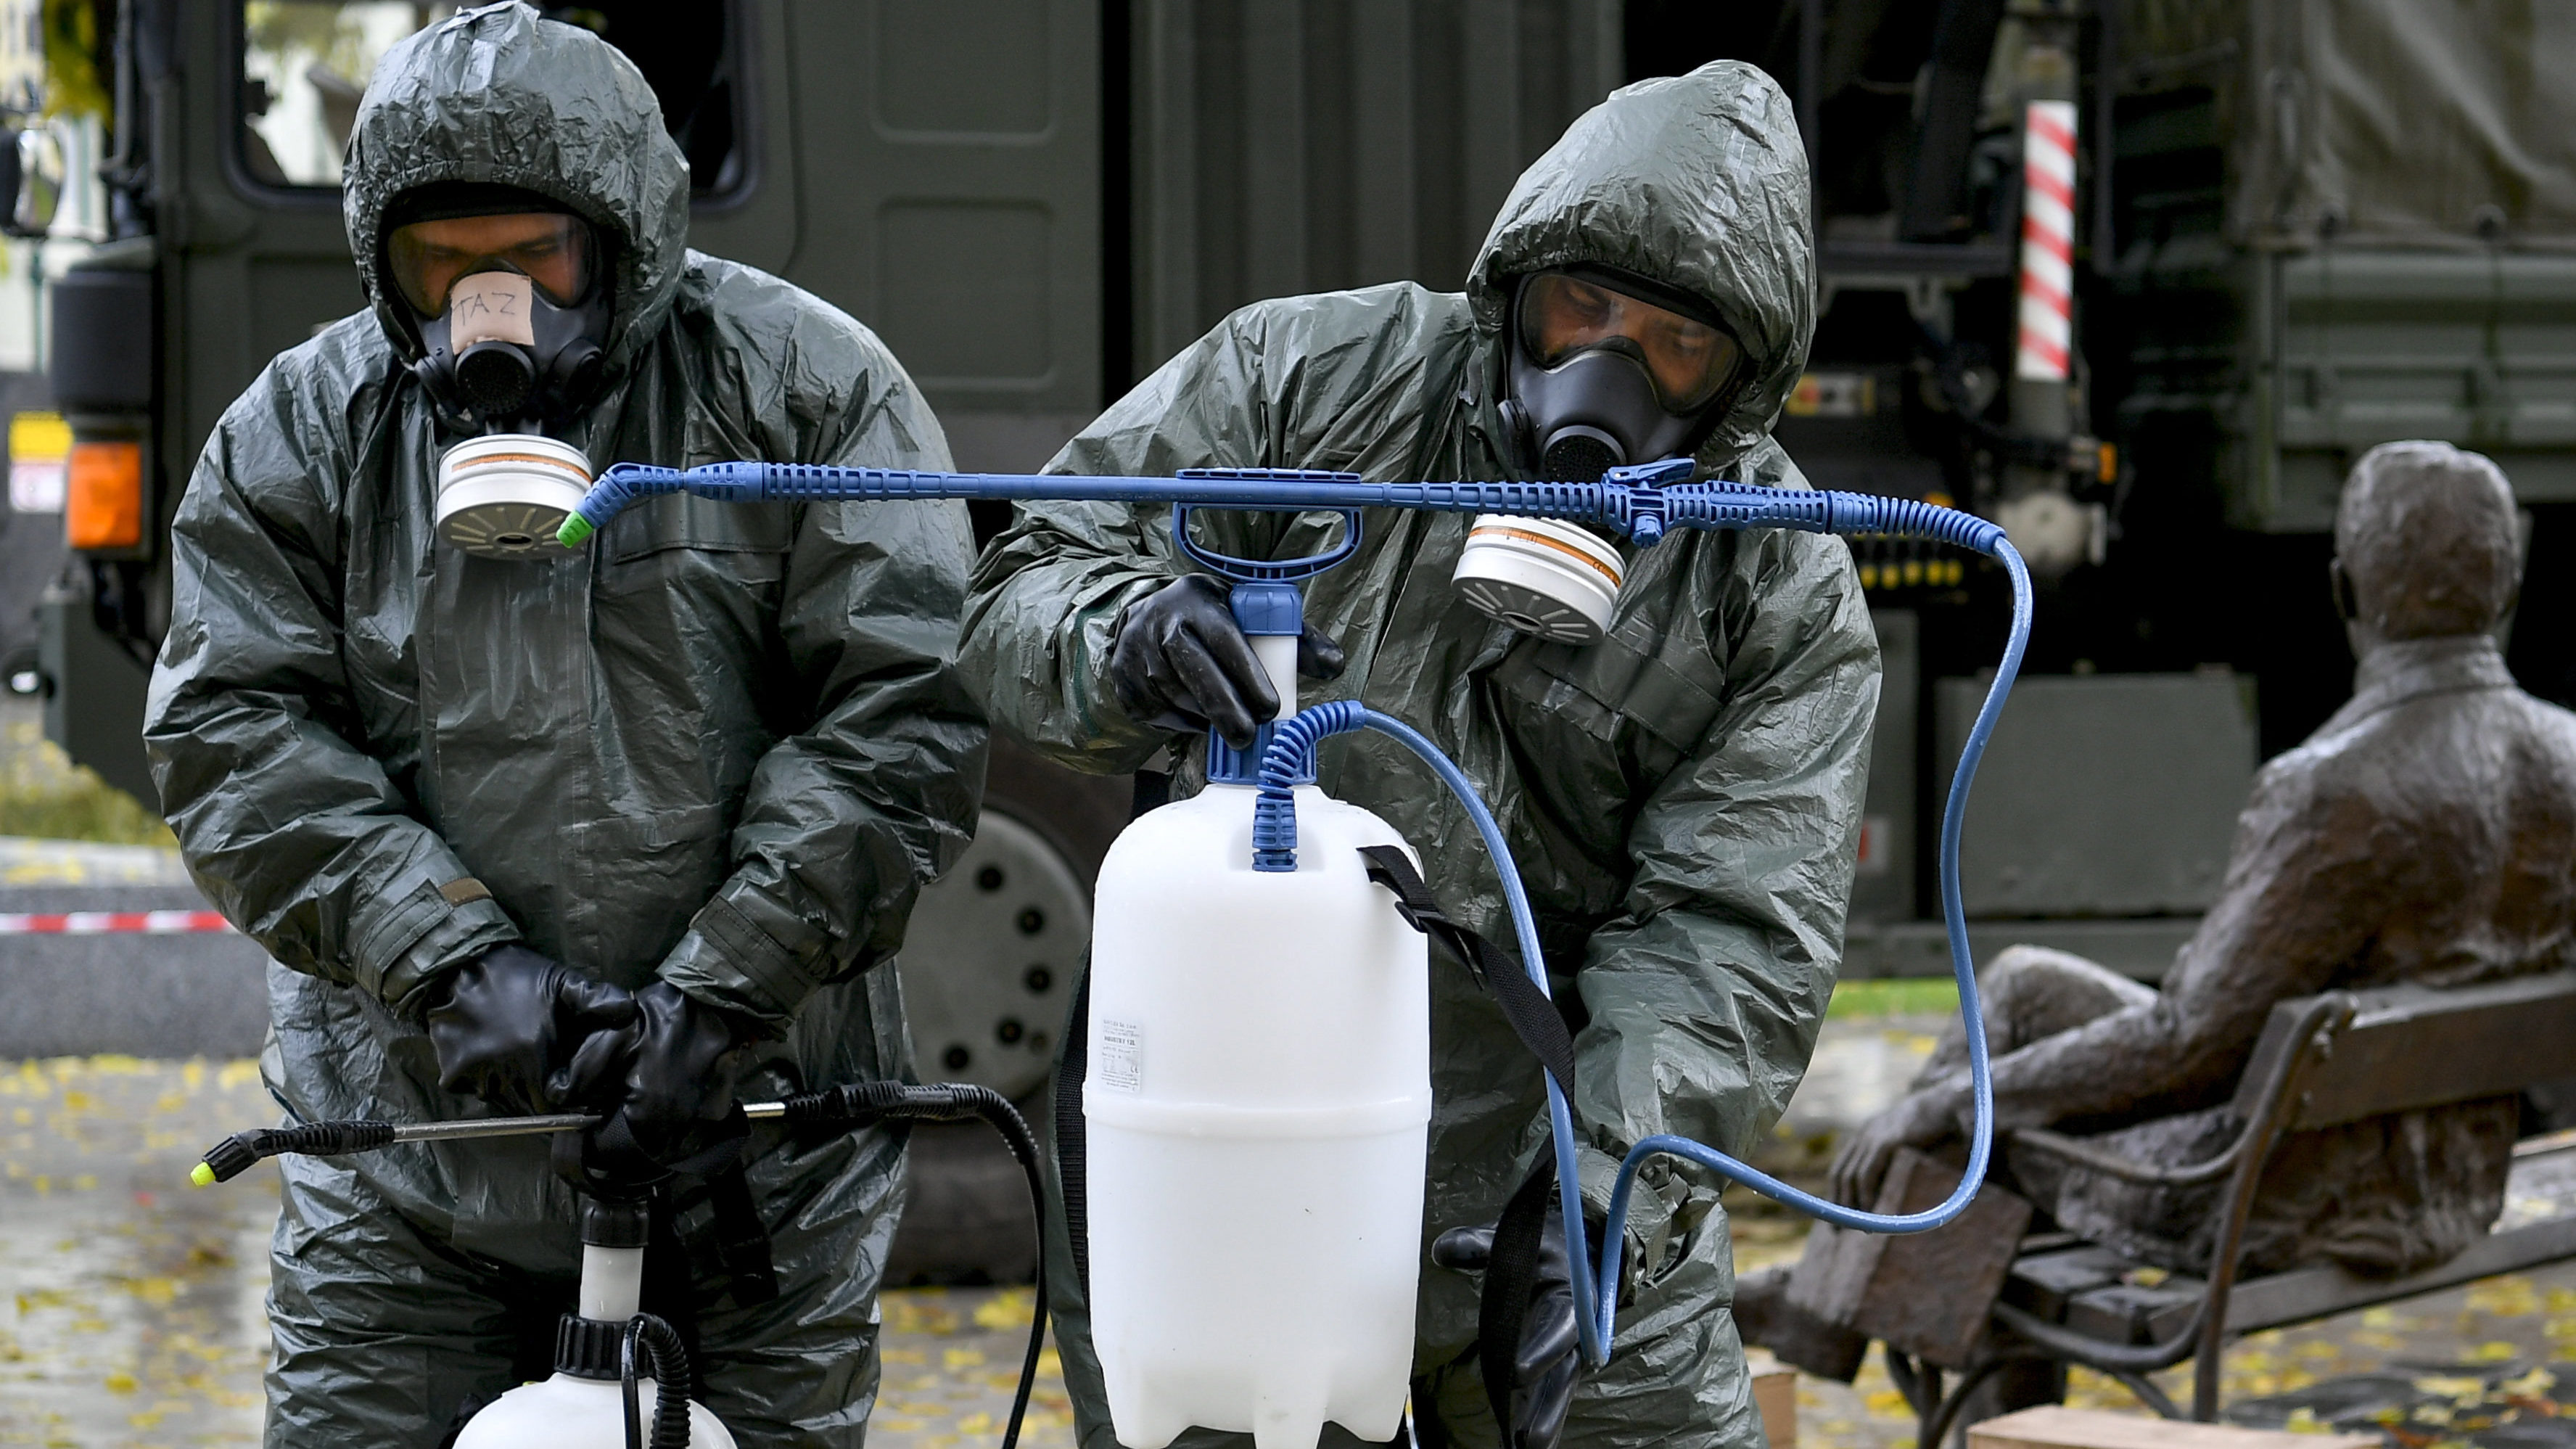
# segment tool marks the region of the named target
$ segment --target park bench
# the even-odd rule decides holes
[[[2037,1359],[2083,1365],[2115,1378],[2168,1420],[2185,1414],[2145,1375],[2195,1358],[2191,1419],[2211,1422],[2218,1416],[2221,1350],[2235,1336],[2323,1319],[2372,1305],[2576,1257],[2576,1211],[2503,1227],[2444,1263],[2404,1276],[2369,1277],[2331,1266],[2294,1269],[2240,1280],[2236,1260],[2263,1167],[2286,1136],[2376,1116],[2508,1094],[2576,1075],[2576,971],[2448,990],[2406,986],[2324,994],[2277,1004],[2242,1077],[2232,1105],[2243,1132],[2221,1154],[2199,1164],[2172,1168],[2140,1163],[2057,1133],[2027,1129],[2010,1134],[2014,1151],[2047,1153],[2127,1182],[2183,1186],[2222,1180],[2208,1279],[2138,1271],[2147,1266],[2061,1232],[2021,1238],[1990,1314],[1998,1333],[1985,1332],[1945,1392],[1943,1371],[1890,1343],[1888,1367],[1920,1417],[1919,1445],[1938,1446],[1975,1388],[2013,1362]],[[2517,1168],[2544,1154],[2576,1153],[2576,1134],[2562,1133],[2517,1144]]]

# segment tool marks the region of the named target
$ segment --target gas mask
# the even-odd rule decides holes
[[[1731,400],[1744,363],[1741,348],[1704,303],[1668,288],[1605,269],[1572,268],[1535,273],[1520,281],[1506,333],[1507,394],[1501,408],[1513,442],[1536,479],[1560,482],[1596,482],[1613,467],[1654,461],[1690,452]],[[1483,613],[1517,630],[1557,643],[1589,644],[1607,629],[1624,575],[1618,551],[1586,529],[1547,520],[1489,515],[1475,521],[1452,582]]]
[[[421,324],[426,353],[414,370],[443,403],[488,424],[568,415],[586,401],[598,380],[605,357],[597,335],[605,331],[608,308],[600,301],[572,309],[556,306],[524,274],[495,270],[460,278],[444,313]]]
[[[603,368],[611,302],[588,224],[555,211],[422,218],[395,228],[386,244],[387,271],[418,320],[424,354],[413,370],[440,405],[490,429],[567,416],[588,401]]]
[[[1701,439],[1731,396],[1742,367],[1743,351],[1705,304],[1677,291],[1604,269],[1573,268],[1534,273],[1519,282],[1506,338],[1508,397],[1502,408],[1535,477],[1547,481],[1596,481],[1612,467],[1650,462],[1686,453]]]
[[[439,462],[436,522],[441,538],[465,552],[498,559],[563,556],[555,532],[591,481],[589,462],[579,451],[536,430],[545,420],[563,420],[589,401],[602,375],[611,302],[591,231],[579,218],[550,211],[495,211],[487,208],[417,216],[392,230],[385,247],[386,272],[415,316],[424,352],[412,369],[442,413],[485,432],[450,450]]]
[[[483,430],[438,458],[438,535],[458,550],[494,559],[547,559],[568,554],[553,536],[590,485],[590,458],[538,430],[548,420],[568,419],[599,387],[612,301],[589,224],[561,212],[513,208],[542,200],[483,188],[458,188],[445,208],[418,206],[384,239],[384,270],[420,329],[421,356],[411,369],[447,422]]]

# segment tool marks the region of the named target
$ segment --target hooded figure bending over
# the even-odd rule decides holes
[[[902,1203],[902,1141],[882,1129],[809,1141],[742,1135],[732,1093],[764,1097],[906,1071],[905,1034],[889,960],[921,883],[957,857],[973,830],[986,735],[952,657],[972,544],[961,504],[715,506],[675,496],[629,512],[581,551],[527,559],[469,557],[433,528],[439,457],[486,427],[548,434],[591,459],[685,466],[733,458],[943,470],[950,455],[913,382],[866,328],[777,278],[684,249],[689,177],[643,76],[596,36],[503,4],[442,20],[386,55],[358,110],[343,193],[350,240],[372,306],[279,356],[219,421],[174,526],[175,613],[152,685],[145,733],[165,806],[196,881],[272,958],[266,1084],[294,1118],[418,1121],[579,1107],[613,1119],[559,1165],[592,1192],[651,1196],[656,1227],[644,1305],[681,1325],[713,1409],[749,1444],[858,1445],[875,1388],[875,1285]],[[538,1137],[281,1160],[285,1206],[273,1247],[269,1443],[437,1445],[474,1403],[542,1374],[580,1262],[573,1195]]]
[[[2134,1161],[2180,1167],[2214,1158],[2244,1127],[2226,1104],[2275,1003],[2318,993],[2412,983],[2445,988],[2569,968],[2576,954],[2576,715],[2523,693],[2508,674],[2492,633],[2516,598],[2519,574],[2513,495],[2493,462],[2437,441],[2377,446],[2353,467],[2337,513],[2332,584],[2358,663],[2354,698],[2300,746],[2263,766],[2242,815],[2220,896],[2157,990],[2063,952],[2023,946],[2001,952],[1981,973],[1999,1136],[2019,1128],[2104,1133],[2099,1144]],[[2448,1258],[2480,1239],[2500,1212],[2520,1108],[2513,1095],[2376,1118],[2290,1136],[2269,1160],[2242,1243],[2245,1273],[2327,1260],[2373,1275],[2410,1273]],[[2206,1275],[2217,1181],[2188,1189],[2131,1184],[2007,1146],[1998,1173],[2062,1226],[2156,1265]],[[1833,1165],[1834,1195],[1853,1205],[1871,1205],[1896,1148],[1943,1149],[1969,1129],[1963,1031],[1954,1025],[1907,1097],[1866,1125]],[[1747,1330],[1761,1336],[1788,1279],[1773,1271],[1745,1282]]]
[[[1357,697],[1425,732],[1466,771],[1499,820],[1525,877],[1578,1058],[1574,1112],[1589,1225],[1597,1233],[1616,1163],[1637,1139],[1669,1131],[1744,1154],[1778,1117],[1803,1072],[1838,967],[1878,677],[1877,646],[1847,550],[1838,539],[1803,533],[1690,533],[1635,552],[1607,636],[1587,646],[1545,642],[1486,615],[1451,586],[1469,517],[1371,510],[1357,556],[1311,583],[1304,669],[1334,682],[1291,704]],[[1803,367],[1814,318],[1807,172],[1789,101],[1753,67],[1723,62],[1622,90],[1579,120],[1516,184],[1458,295],[1402,284],[1254,304],[1175,357],[1076,438],[1049,466],[1060,473],[1157,475],[1210,466],[1349,470],[1375,480],[1596,478],[1611,463],[1689,454],[1700,476],[1805,487],[1768,428]],[[1135,771],[1168,745],[1185,752],[1183,789],[1205,778],[1192,739],[1210,724],[1240,740],[1280,708],[1212,580],[1190,573],[1162,508],[1033,504],[979,561],[964,653],[973,677],[1010,682],[988,700],[996,718],[1057,760],[1094,772]],[[1432,1271],[1421,1285],[1413,1403],[1428,1442],[1751,1446],[1763,1440],[1733,1326],[1729,1237],[1715,1182],[1665,1160],[1647,1168],[1634,1204],[1614,1361],[1578,1382],[1562,1247],[1549,1256],[1497,1425],[1479,1372],[1476,1277]],[[1434,1101],[1423,1247],[1446,1267],[1476,1267],[1488,1225],[1530,1171],[1546,1133],[1540,1070],[1466,972],[1434,966],[1431,1004]],[[1385,818],[1413,844],[1447,915],[1499,942],[1512,937],[1494,872],[1458,804],[1400,745],[1362,734],[1321,751],[1322,787]],[[1064,1216],[1049,1225],[1066,1373],[1085,1444],[1113,1443]],[[1212,512],[1198,524],[1204,543],[1242,558],[1323,553],[1338,521]]]

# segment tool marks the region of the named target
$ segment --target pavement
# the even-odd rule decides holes
[[[0,1444],[104,1448],[255,1444],[260,1426],[267,1238],[275,1216],[275,1177],[268,1167],[212,1190],[185,1187],[186,1170],[214,1139],[276,1118],[251,1063],[99,1056],[0,1063]],[[2467,1427],[2498,1412],[2554,1416],[2576,1386],[2576,1264],[2476,1284],[2238,1343],[2223,1366],[2230,1404],[2275,1400],[2275,1422],[2321,1423],[2352,1385],[2414,1406],[2391,1441],[2415,1449],[2521,1449],[2576,1443],[2576,1414],[2489,1431]],[[935,1449],[997,1442],[1016,1380],[1031,1303],[1027,1288],[902,1288],[884,1294],[884,1382],[869,1441],[880,1449]],[[1818,1160],[1834,1127],[1888,1099],[1928,1051],[1938,1018],[1905,1016],[1833,1020],[1774,1151],[1781,1168]],[[1800,1378],[1800,1443],[1812,1449],[1912,1449],[1913,1423],[1875,1351],[1853,1386]],[[1730,1195],[1740,1269],[1795,1257],[1804,1234],[1800,1219]],[[1050,1348],[1023,1443],[1042,1449],[1072,1445],[1070,1406]],[[2118,1384],[2078,1370],[2070,1399],[2081,1406],[2139,1408]],[[2576,1187],[2564,1182],[2526,1185],[2513,1211],[2541,1211]],[[2170,1394],[2188,1390],[2189,1364],[2157,1377]]]
[[[225,1135],[278,1120],[251,1061],[161,1061],[105,1056],[0,1063],[0,1445],[92,1449],[155,1449],[259,1443],[267,1333],[262,1311],[278,1186],[269,1164],[215,1188],[191,1189],[186,1174],[204,1149]],[[893,1290],[884,1295],[884,1384],[869,1443],[899,1449],[997,1442],[1016,1384],[1032,1302],[1027,1287]],[[1022,1443],[1033,1449],[1070,1449],[1072,1413],[1050,1348]]]
[[[261,1422],[268,1237],[276,1218],[275,1173],[265,1166],[216,1190],[187,1189],[186,1171],[215,1139],[277,1118],[249,1060],[264,1022],[258,950],[234,935],[17,938],[0,963],[0,1247],[0,1446],[171,1446],[257,1443]],[[2255,1335],[2231,1348],[2223,1369],[2228,1402],[2262,1421],[2304,1427],[2362,1415],[2405,1449],[2576,1449],[2576,1327],[2576,1264],[2424,1296],[2295,1330]],[[1025,1286],[895,1288],[882,1296],[884,1381],[869,1441],[880,1449],[996,1443],[1008,1411],[1031,1308]],[[1945,986],[1925,981],[1845,987],[1804,1083],[1761,1160],[1773,1172],[1814,1186],[1839,1134],[1900,1094],[1946,1020]],[[0,911],[138,910],[199,904],[168,850],[0,837]],[[1800,1443],[1812,1449],[1913,1449],[1913,1422],[1875,1350],[1854,1385],[1799,1379]],[[1806,1220],[1739,1189],[1728,1194],[1739,1271],[1797,1257]],[[1071,1445],[1071,1410],[1050,1348],[1022,1442],[1036,1449]],[[966,1182],[982,1138],[925,1141],[917,1168],[951,1186]],[[2576,1166],[2560,1182],[2517,1181],[2512,1213],[2561,1212],[2576,1204]],[[2119,1384],[2077,1370],[2069,1398],[2080,1406],[2140,1409]],[[915,1208],[954,1215],[958,1193],[917,1192]],[[21,1040],[96,1053],[25,1060]],[[2157,1377],[2169,1394],[2188,1389],[2188,1363]],[[192,1038],[215,1059],[181,1059]]]
[[[2562,1264],[2534,1273],[2498,1277],[2298,1328],[2250,1335],[2229,1348],[2222,1363],[2222,1400],[2232,1421],[2318,1433],[2356,1392],[2369,1396],[2363,1418],[2402,1404],[2431,1403],[2441,1422],[2420,1413],[2381,1420],[2398,1449],[2540,1449],[2576,1445],[2576,1264]],[[1853,1385],[1845,1386],[1801,1374],[1798,1387],[1800,1445],[1808,1449],[1915,1449],[1915,1420],[1874,1346]],[[2078,1367],[2070,1373],[2068,1404],[2146,1415],[2145,1405],[2117,1382]],[[2188,1405],[2195,1366],[2189,1361],[2150,1377],[2169,1396]],[[2525,1424],[2476,1423],[2508,1413],[2529,1415]]]
[[[265,1165],[221,1191],[191,1191],[185,1176],[197,1153],[225,1134],[276,1121],[251,1062],[145,1061],[123,1056],[0,1063],[0,1444],[66,1446],[256,1444],[261,1424],[267,1241],[277,1212],[276,1173]]]

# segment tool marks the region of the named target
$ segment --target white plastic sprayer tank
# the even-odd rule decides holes
[[[1130,1449],[1160,1449],[1190,1425],[1254,1434],[1259,1449],[1313,1449],[1328,1419],[1366,1440],[1390,1440],[1400,1429],[1412,1354],[1430,1094],[1426,938],[1403,921],[1386,890],[1368,881],[1359,847],[1403,843],[1382,819],[1309,786],[1297,789],[1298,870],[1265,874],[1252,869],[1253,788],[1220,784],[1140,818],[1115,843],[1098,875],[1083,1108],[1087,1124],[1090,1311],[1116,1435]]]
[[[546,1379],[515,1387],[477,1413],[452,1440],[454,1449],[626,1449],[622,1384],[556,1372]],[[644,1249],[585,1245],[577,1305],[581,1317],[621,1324],[638,1311]],[[690,1449],[736,1449],[736,1442],[724,1425],[700,1403],[689,1404]],[[638,1393],[641,1427],[648,1437],[659,1390],[651,1378],[642,1377]]]

